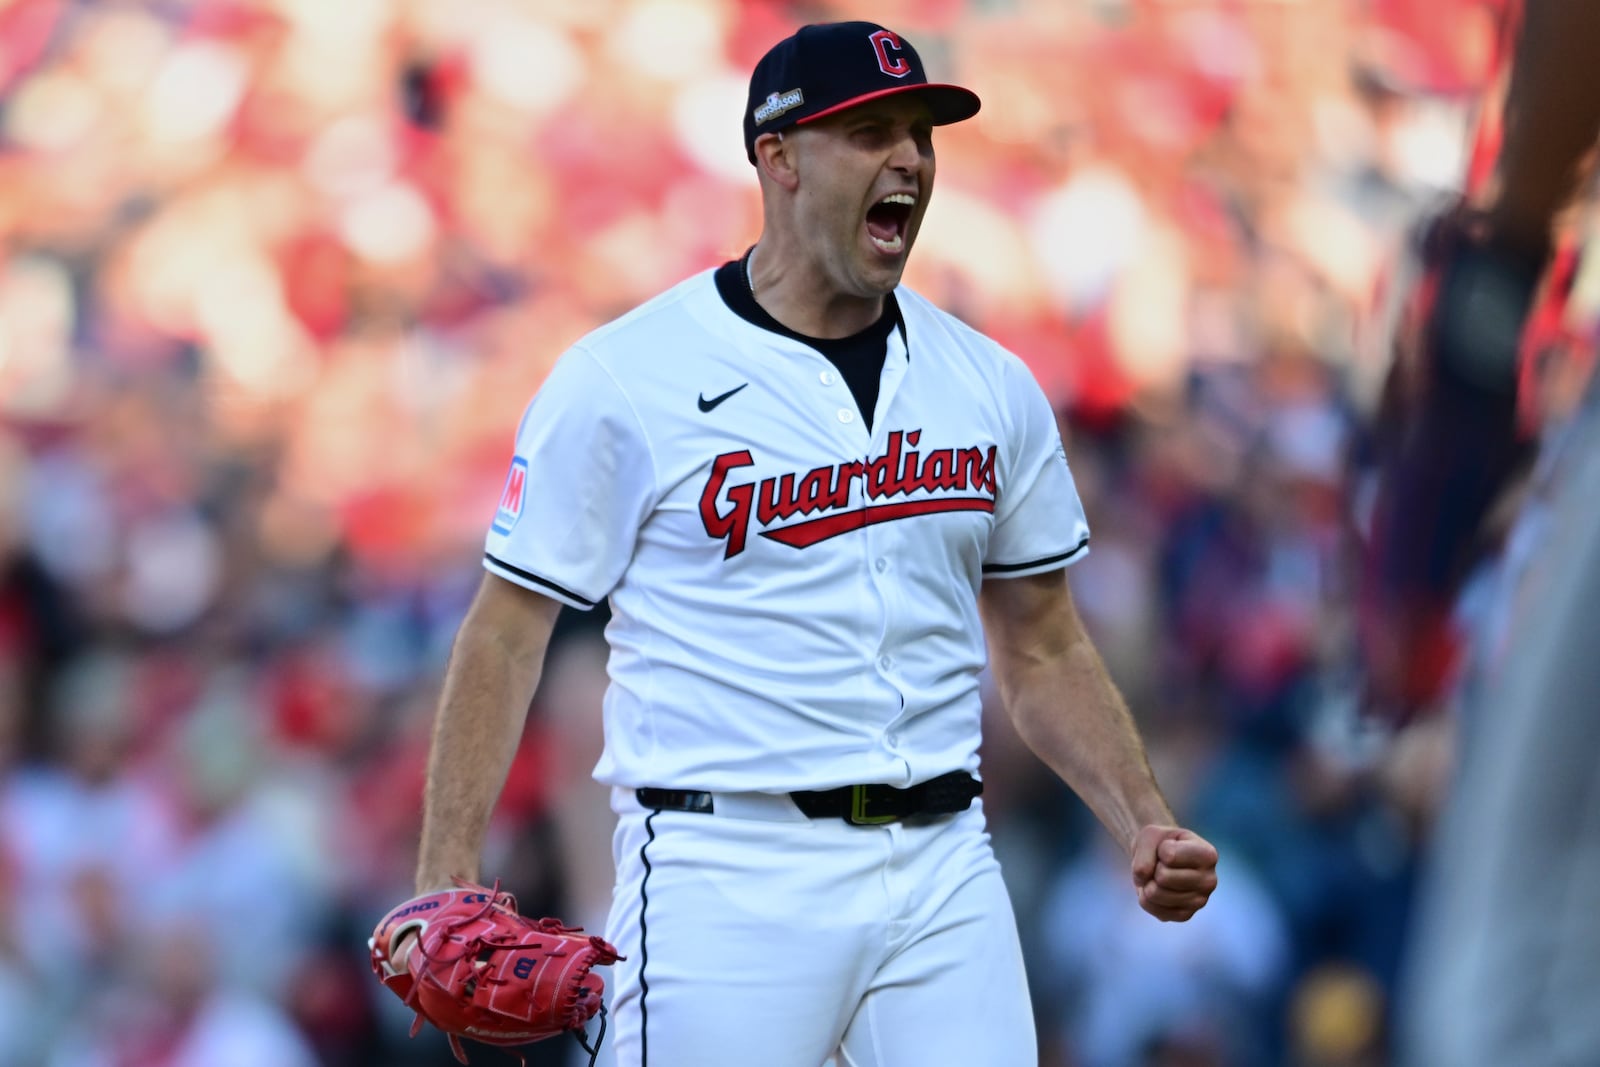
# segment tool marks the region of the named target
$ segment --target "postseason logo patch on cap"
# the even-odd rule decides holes
[[[795,88],[782,93],[772,92],[762,104],[754,109],[753,117],[756,124],[760,125],[793,109],[804,103],[804,97],[801,89]]]

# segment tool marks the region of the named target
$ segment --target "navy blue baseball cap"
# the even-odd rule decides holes
[[[744,117],[744,138],[750,162],[755,163],[754,141],[763,134],[812,121],[873,99],[914,92],[930,106],[935,126],[968,120],[980,110],[980,100],[974,92],[959,86],[929,82],[920,57],[910,43],[892,31],[872,22],[853,21],[806,25],[771,48],[757,64],[751,76],[747,108]]]

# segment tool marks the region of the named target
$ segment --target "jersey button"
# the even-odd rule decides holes
[[[845,408],[840,408],[837,413],[837,418],[840,423],[847,424],[853,422],[856,416],[854,412]]]
[[[880,668],[886,671],[890,670],[893,666],[893,658],[887,655],[882,655],[878,661]]]
[[[875,562],[874,566],[876,571],[880,573],[885,572],[888,566],[888,562],[885,558],[878,558]]]
[[[831,386],[836,383],[837,379],[834,373],[830,371],[824,371],[819,374],[819,380],[822,385],[827,386]]]

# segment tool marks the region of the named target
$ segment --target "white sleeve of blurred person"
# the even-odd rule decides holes
[[[1600,666],[1594,639],[1600,627],[1600,392],[1593,386],[1568,445],[1570,458],[1555,487],[1548,522],[1514,599],[1503,648],[1494,663],[1480,665],[1477,684],[1463,699],[1459,762],[1435,830],[1401,988],[1399,1061],[1402,1067],[1517,1065],[1521,1067],[1563,1067],[1600,1062],[1600,910],[1594,906],[1600,879]]]
[[[1434,835],[1400,991],[1397,1062],[1405,1067],[1573,1066],[1600,1063],[1600,910],[1594,906],[1600,877],[1600,657],[1594,654],[1600,604],[1600,379],[1591,379],[1585,401],[1567,435],[1566,457],[1547,489],[1551,518],[1516,592],[1497,661],[1480,665],[1480,680],[1463,702],[1461,747],[1456,774]],[[1499,238],[1523,241],[1545,239],[1575,194],[1600,130],[1600,4],[1527,0],[1504,112],[1504,139],[1485,207],[1488,224]]]

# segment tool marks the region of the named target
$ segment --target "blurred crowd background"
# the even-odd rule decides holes
[[[1139,913],[1110,840],[993,714],[985,750],[986,803],[1023,926],[1047,1067],[1381,1067],[1417,865],[1449,766],[1448,713],[1399,729],[1364,713],[1351,547],[1363,523],[1362,454],[1385,369],[1383,297],[1412,220],[1461,182],[1473,117],[1490,69],[1498,5],[1465,0],[0,0],[0,1067],[430,1067],[452,1062],[436,1034],[407,1040],[408,1013],[366,973],[365,938],[378,915],[409,894],[427,733],[447,647],[471,592],[521,407],[570,341],[688,274],[740,255],[759,232],[759,196],[738,135],[748,70],[769,45],[805,21],[869,17],[909,36],[934,72],[975,87],[985,102],[977,121],[938,131],[939,183],[907,281],[1021,354],[1057,403],[1096,545],[1070,576],[1081,606],[1148,737],[1157,771],[1182,818],[1222,848],[1222,888],[1195,922],[1164,927]],[[611,879],[606,793],[590,782],[604,681],[603,613],[564,616],[484,863],[530,910],[602,929]],[[1597,293],[1585,271],[1557,329],[1535,419],[1557,425],[1584,374]],[[536,1065],[578,1062],[555,1041],[530,1050]]]

